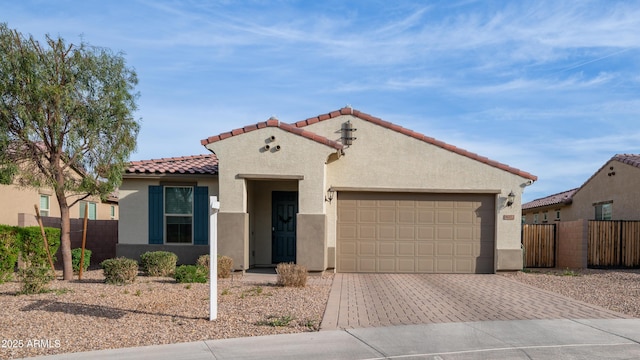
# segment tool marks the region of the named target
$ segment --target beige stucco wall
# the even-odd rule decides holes
[[[336,206],[340,191],[355,189],[377,191],[393,190],[398,191],[466,192],[491,193],[496,195],[496,258],[497,270],[514,270],[521,266],[520,237],[521,195],[529,180],[505,171],[349,115],[345,115],[306,126],[304,130],[310,131],[334,140],[338,140],[343,123],[349,120],[357,130],[353,135],[357,137],[353,144],[344,150],[344,155],[337,158],[335,149],[274,127],[263,128],[212,143],[206,146],[219,157],[221,213],[240,214],[253,212],[248,208],[252,191],[247,186],[257,176],[266,179],[283,175],[303,177],[298,182],[300,215],[325,214],[327,219],[314,218],[307,224],[298,224],[298,228],[319,228],[324,221],[326,228],[319,243],[327,247],[324,254],[318,254],[321,258],[334,253],[336,238]],[[338,188],[338,193],[331,203],[324,200],[328,187]],[[506,197],[511,190],[516,194],[515,203],[510,207],[505,207]],[[250,219],[248,223],[253,224],[252,233],[265,227],[259,223],[267,220]],[[246,238],[248,229],[237,229],[228,235],[233,237]],[[281,151],[262,150],[267,143],[272,147],[280,145]],[[325,266],[335,263],[334,259],[322,259]],[[268,140],[271,135],[277,137],[273,143]],[[298,249],[313,248],[318,246],[303,246]],[[306,258],[299,253],[298,259]],[[303,215],[298,219],[308,219]],[[236,241],[230,238],[223,241]],[[253,233],[249,236],[257,239]]]
[[[3,224],[15,226],[20,225],[18,219],[18,214],[26,214],[35,215],[34,205],[40,206],[40,195],[49,195],[50,205],[49,217],[60,217],[60,212],[57,200],[52,190],[48,189],[37,189],[20,187],[13,185],[0,185],[0,197],[2,200],[2,206],[0,206],[0,224]],[[85,200],[97,203],[96,210],[97,220],[111,220],[110,206],[115,206],[115,219],[119,218],[118,203],[102,203],[98,197],[91,197]],[[80,218],[80,212],[79,203],[70,208],[70,218]],[[75,200],[70,197],[70,201]]]
[[[640,168],[614,160],[609,162],[600,170],[574,194],[572,206],[567,207],[566,217],[561,220],[575,220],[582,219],[593,220],[595,217],[595,210],[593,204],[608,201],[613,201],[612,206],[612,220],[640,220],[640,189],[638,184],[640,183]],[[615,172],[615,175],[610,176],[607,174]]]
[[[282,175],[300,176],[304,178],[299,181],[299,213],[324,213],[324,200],[319,194],[325,190],[325,163],[329,155],[338,151],[333,148],[275,127],[268,127],[225,139],[206,146],[215,153],[219,160],[219,173],[221,212],[247,212],[247,202],[246,179],[238,175],[251,174],[259,174],[263,179],[276,178]],[[263,149],[266,144],[270,145],[271,149],[266,151]],[[275,136],[275,141],[271,142],[267,139],[271,136]],[[273,149],[278,145],[282,146],[279,152]]]
[[[218,184],[216,176],[191,177],[182,175],[184,176],[169,176],[163,177],[143,176],[131,177],[125,176],[119,191],[119,202],[121,211],[118,229],[120,244],[137,244],[139,245],[148,244],[148,215],[149,211],[148,206],[148,186],[153,185],[168,184],[172,182],[177,184],[192,183],[197,183],[197,186],[207,186],[209,189],[209,196],[218,196]]]
[[[321,134],[331,139],[338,137],[343,123],[349,120],[357,130],[352,134],[357,138],[340,159],[327,165],[327,186],[339,188],[394,189],[442,192],[497,192],[496,209],[496,249],[501,250],[520,250],[520,211],[522,192],[527,183],[527,179],[469,158],[349,115],[346,115],[309,125],[304,129]],[[330,229],[335,229],[336,215],[334,200],[327,210],[327,216]],[[511,190],[516,194],[515,203],[510,207],[505,207],[506,197]],[[328,246],[335,246],[336,230],[328,232]],[[504,215],[513,216],[513,220],[504,220]],[[497,261],[501,263],[499,251]]]

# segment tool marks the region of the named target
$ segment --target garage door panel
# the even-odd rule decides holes
[[[378,231],[378,240],[395,240],[396,236],[396,226],[394,225],[378,225],[377,229]]]
[[[358,258],[357,261],[357,271],[355,272],[378,272],[377,269],[376,265],[377,263],[376,258]]]
[[[396,259],[394,258],[389,258],[383,257],[385,258],[378,258],[378,265],[376,273],[377,272],[383,272],[390,273],[397,272],[396,265]]]
[[[438,212],[437,210],[436,220],[438,224],[453,224],[454,222],[454,211],[450,210],[439,210]]]
[[[377,256],[396,256],[396,246],[395,242],[379,242],[377,243],[378,247]]]
[[[453,260],[454,259],[448,258],[436,258],[435,260],[436,266],[435,268],[435,272],[440,273],[454,273]]]
[[[435,243],[433,242],[418,242],[417,245],[418,252],[417,256],[420,257],[433,257],[435,254]]]
[[[390,208],[392,209],[378,209],[378,223],[396,224],[396,212],[394,208]]]
[[[361,257],[371,256],[375,256],[376,254],[376,242],[374,241],[361,241],[358,243],[357,250],[357,256],[363,256]]]
[[[414,242],[399,242],[397,245],[397,255],[400,256],[408,256],[412,257],[416,256],[416,248],[417,244]]]
[[[397,270],[398,272],[407,273],[413,273],[417,271],[415,264],[415,259],[413,258],[398,258],[397,261]]]
[[[417,229],[417,239],[415,240],[421,241],[435,240],[435,227],[433,226],[418,226]]]
[[[377,237],[376,235],[376,231],[377,227],[375,224],[364,224],[358,226],[358,230],[357,235],[358,233],[358,239],[375,241]]]
[[[375,208],[373,209],[361,208],[359,209],[358,210],[358,222],[361,223],[370,223],[374,224],[378,222],[377,216],[377,212]]]
[[[399,209],[398,212],[398,223],[403,224],[415,224],[416,218],[416,213],[415,209],[411,208],[412,209]]]
[[[396,228],[398,229],[397,235],[397,239],[400,240],[409,240],[413,241],[415,238],[415,230],[416,232],[415,226],[410,226],[400,225]]]
[[[337,241],[338,271],[344,272],[461,273],[489,273],[494,271],[494,241],[495,211],[493,195],[471,194],[420,194],[398,193],[341,193],[338,199],[338,237]]]

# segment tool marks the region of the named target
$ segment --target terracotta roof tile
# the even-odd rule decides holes
[[[316,119],[320,121],[328,120],[337,116],[350,114],[363,120],[373,123],[414,138],[431,144],[452,152],[456,153],[487,164],[492,166],[523,177],[532,180],[536,181],[538,177],[527,172],[509,166],[465,150],[408,129],[354,109],[350,107],[346,107],[339,110],[331,112],[327,114],[323,114],[311,119]],[[294,123],[294,126],[303,127],[310,124],[310,118],[305,121]]]
[[[551,195],[546,197],[533,200],[522,205],[523,210],[541,207],[559,204],[570,204],[573,196],[579,188],[574,188],[574,189]]]
[[[205,146],[211,143],[242,134],[252,130],[268,127],[276,127],[288,132],[307,138],[311,140],[336,149],[339,150],[343,149],[343,145],[340,143],[326,138],[320,135],[302,129],[302,126],[298,126],[281,122],[273,117],[264,122],[259,123],[247,126],[232,131],[209,137],[207,139],[201,140],[201,144]]]
[[[616,160],[626,164],[640,168],[640,154],[616,154],[612,159],[612,160]]]
[[[325,114],[299,121],[292,124],[286,124],[274,118],[268,120],[257,124],[248,126],[201,140],[201,144],[206,146],[208,144],[250,131],[249,129],[269,127],[276,127],[337,149],[342,149],[343,145],[340,143],[307,131],[298,131],[297,129],[322,121],[337,117],[343,115],[351,115],[414,138],[431,144],[472,159],[485,163],[489,165],[523,177],[536,181],[537,177],[529,173],[467,151],[435,139],[381,119],[359,111],[350,107],[347,107]]]
[[[128,174],[195,174],[218,175],[218,160],[215,154],[206,154],[204,155],[199,155],[179,157],[165,158],[148,160],[136,161],[131,162],[125,172]]]

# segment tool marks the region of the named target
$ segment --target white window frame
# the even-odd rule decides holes
[[[110,218],[111,220],[115,220],[116,218],[116,212],[115,207],[116,209],[115,205],[110,205]]]
[[[50,215],[50,201],[51,196],[46,194],[40,194],[40,216],[45,217],[49,217]],[[46,199],[46,207],[44,206],[43,205],[43,199]]]
[[[195,190],[195,186],[181,186],[175,185],[177,186],[164,186],[163,189],[163,229],[164,243],[167,245],[192,245],[194,242],[194,234],[195,226],[194,222]],[[191,214],[182,214],[168,213],[166,212],[167,190],[173,188],[191,188]],[[178,217],[191,217],[191,237],[190,242],[168,242],[167,238],[168,234],[167,223],[167,218],[171,216]]]
[[[602,202],[604,203],[600,203],[594,204],[594,212],[595,212],[594,216],[595,220],[604,221],[608,220],[612,220],[612,202]]]
[[[533,216],[533,224],[538,224],[538,218],[539,214],[538,213],[534,213]]]
[[[79,204],[79,217],[80,219],[84,219],[84,212],[87,202],[89,205],[89,210],[88,208],[89,213],[88,220],[97,220],[98,216],[97,211],[98,213],[98,210],[97,203],[89,201],[80,201]],[[93,205],[94,209],[94,215],[92,219],[91,213],[91,209]]]

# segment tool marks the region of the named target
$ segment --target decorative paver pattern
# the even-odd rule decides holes
[[[322,324],[322,330],[434,323],[503,320],[628,318],[628,316],[517,282],[498,275],[446,274],[336,274],[328,304]]]

